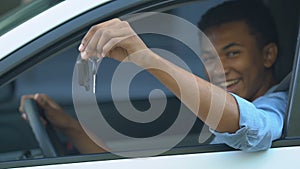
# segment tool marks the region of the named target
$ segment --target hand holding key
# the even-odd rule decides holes
[[[81,54],[82,59],[86,59],[95,57],[102,58],[106,56],[120,61],[129,60],[131,59],[127,57],[136,52],[143,50],[148,49],[144,43],[133,30],[130,26],[127,21],[122,21],[119,19],[114,19],[107,21],[94,26],[90,29],[83,39],[79,47]]]

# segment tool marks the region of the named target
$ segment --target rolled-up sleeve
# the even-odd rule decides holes
[[[272,141],[281,137],[282,132],[287,103],[287,92],[277,92],[273,93],[267,94],[259,98],[252,102],[250,102],[234,94],[232,94],[235,98],[238,104],[240,115],[240,129],[233,133],[220,133],[211,129],[211,131],[216,137],[212,143],[224,143],[234,148],[239,149],[250,152],[255,151],[265,150],[271,147]]]

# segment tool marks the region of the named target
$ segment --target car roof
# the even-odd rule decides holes
[[[99,1],[91,0],[85,0],[84,3],[80,0],[66,0],[48,9],[25,22],[16,27],[8,32],[0,36],[0,60],[7,56],[19,48],[45,33],[65,22],[95,7],[110,1],[111,0],[97,0]],[[26,33],[23,31],[26,30]]]

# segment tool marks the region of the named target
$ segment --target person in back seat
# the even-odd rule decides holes
[[[113,19],[94,26],[90,29],[83,39],[79,49],[82,58],[87,59],[92,56],[109,57],[121,61],[131,62],[146,69],[167,87],[194,113],[209,126],[215,137],[212,143],[224,143],[234,148],[252,152],[255,151],[266,150],[271,147],[272,142],[281,136],[288,99],[287,91],[275,91],[278,84],[275,80],[274,67],[278,54],[278,40],[275,25],[269,10],[260,0],[242,0],[240,1],[227,1],[209,10],[201,19],[198,26],[205,33],[217,52],[222,65],[216,65],[216,57],[211,49],[203,49],[203,56],[204,64],[208,67],[207,72],[210,76],[210,82],[180,68],[161,57],[149,49],[134,31],[127,22],[117,19]],[[73,142],[80,152],[84,153],[101,152],[105,151],[88,138],[78,122],[69,116],[52,100],[46,94],[24,95],[21,100],[20,111],[25,115],[23,107],[24,100],[28,98],[34,98],[45,111],[50,122],[65,133]],[[213,117],[221,116],[220,122],[216,126],[214,120],[205,120],[210,112]],[[208,112],[211,106],[221,106],[225,102],[223,111]],[[224,75],[226,79],[225,81],[219,81],[218,77]],[[210,102],[213,95],[220,99]],[[190,97],[181,97],[185,93]],[[200,98],[201,102],[195,102]]]

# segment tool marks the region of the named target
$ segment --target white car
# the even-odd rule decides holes
[[[0,20],[0,148],[0,168],[141,168],[204,168],[208,169],[221,168],[226,169],[245,168],[300,168],[300,162],[298,158],[300,151],[300,109],[299,105],[300,93],[299,76],[300,56],[300,41],[299,22],[300,0],[264,0],[273,13],[278,27],[282,49],[283,58],[279,58],[277,78],[281,79],[291,71],[291,81],[287,84],[290,88],[288,110],[283,133],[281,138],[273,142],[272,148],[266,151],[248,153],[233,149],[223,144],[209,144],[210,133],[205,133],[200,137],[206,127],[201,121],[193,117],[191,112],[183,106],[173,94],[148,73],[133,66],[121,65],[116,61],[108,59],[101,60],[107,64],[101,64],[97,74],[95,95],[91,94],[92,87],[92,77],[85,88],[79,83],[77,66],[78,56],[78,47],[82,38],[92,25],[117,17],[127,20],[139,26],[134,27],[148,46],[170,58],[175,55],[179,57],[173,61],[179,65],[185,66],[194,73],[204,77],[203,67],[199,67],[200,60],[191,49],[189,40],[182,40],[181,33],[191,29],[189,36],[196,37],[195,24],[203,13],[209,8],[224,1],[222,0],[112,0],[35,0],[6,15]],[[46,93],[57,102],[74,117],[81,116],[77,113],[78,94],[88,101],[92,96],[96,100],[109,127],[121,136],[111,138],[111,145],[117,147],[129,147],[125,153],[113,152],[81,155],[59,131],[44,126],[39,119],[38,111],[33,103],[27,103],[33,114],[29,123],[21,118],[18,109],[21,95],[33,93]],[[129,106],[139,111],[146,111],[151,108],[151,104],[165,104],[161,113],[155,116],[157,118],[141,123],[135,123],[119,114],[115,104]],[[191,119],[193,123],[185,129],[173,133],[161,134],[169,128],[175,126],[179,113],[171,114],[167,112],[184,111]],[[159,16],[160,22],[156,22],[148,18],[152,16]],[[165,141],[170,145],[156,145]],[[85,89],[90,90],[89,94],[84,95]],[[80,88],[82,94],[75,89]],[[147,23],[147,27],[142,26]]]

